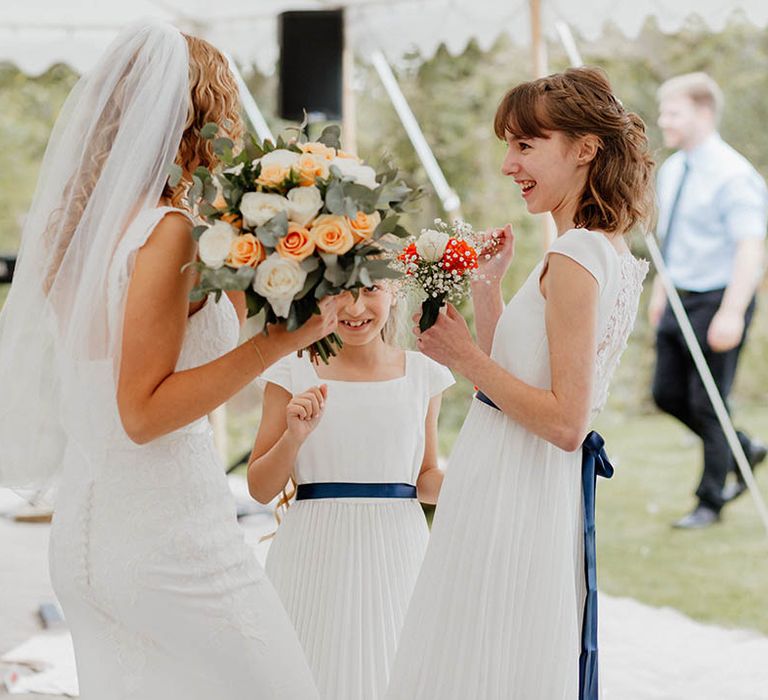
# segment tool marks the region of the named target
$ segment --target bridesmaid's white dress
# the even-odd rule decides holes
[[[422,508],[415,499],[334,499],[300,500],[291,504],[270,548],[266,569],[298,632],[323,700],[378,700],[385,693],[400,631],[427,543],[428,531]],[[415,484],[421,467],[425,444],[425,421],[430,399],[454,382],[450,371],[421,354],[407,351],[405,376],[388,381],[356,382],[319,379],[307,358],[288,357],[269,369],[263,377],[295,394],[322,383],[328,384],[328,395],[322,420],[300,449],[295,470],[298,483],[329,482],[402,483]]]
[[[534,434],[499,411],[475,399],[455,445],[439,501],[427,553],[406,618],[387,696],[391,700],[577,700],[581,621],[585,594],[582,535],[581,450],[567,453]],[[619,255],[603,234],[575,228],[558,237],[548,253],[568,256],[588,270],[599,284],[598,341],[593,402],[594,415],[604,407],[611,375],[618,362],[634,322],[647,263],[628,254]],[[544,319],[545,301],[538,286],[543,262],[537,266],[503,312],[495,333],[491,357],[521,380],[540,388],[551,387],[549,351]]]
[[[82,700],[308,700],[318,696],[300,645],[278,596],[246,543],[236,519],[235,506],[207,417],[141,446],[132,442],[122,430],[116,430],[103,453],[95,454],[87,445],[69,441],[52,529],[50,548],[51,579],[72,632]],[[234,308],[225,294],[217,304],[212,296],[189,320],[177,369],[182,370],[208,363],[236,346],[240,326]],[[149,221],[135,222],[150,231],[169,208],[151,211]]]

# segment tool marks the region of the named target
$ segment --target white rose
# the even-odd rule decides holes
[[[289,169],[295,166],[299,162],[300,154],[286,149],[278,149],[264,155],[261,159],[253,162],[261,162],[262,168],[273,167]]]
[[[243,195],[240,205],[240,210],[243,215],[246,224],[251,227],[260,226],[281,212],[286,211],[288,207],[288,200],[280,195],[271,193],[249,192]]]
[[[226,174],[240,175],[244,167],[244,163],[239,163],[238,165],[227,168],[222,171]]]
[[[318,188],[314,186],[308,186],[306,187],[296,187],[288,192],[287,197],[289,203],[287,210],[289,220],[294,222],[304,227],[313,219],[323,206],[323,200],[320,192]]]
[[[229,254],[232,243],[237,234],[234,228],[229,224],[223,221],[217,221],[212,226],[202,233],[198,242],[199,250],[199,256],[204,263],[211,268],[218,269],[222,267]]]
[[[337,158],[330,161],[329,167],[334,166],[338,168],[344,178],[350,179],[357,183],[372,189],[378,187],[375,170],[369,166],[363,165],[350,158]]]
[[[295,295],[303,289],[307,274],[296,261],[284,258],[277,253],[273,253],[257,267],[253,287],[254,291],[267,299],[275,313],[278,317],[287,318],[291,303]]]
[[[449,235],[443,232],[427,229],[422,232],[416,242],[416,249],[420,257],[427,262],[437,262],[441,260],[445,251],[449,239]]]

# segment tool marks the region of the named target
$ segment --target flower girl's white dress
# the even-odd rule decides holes
[[[407,615],[387,697],[392,700],[576,700],[579,686],[580,629],[585,597],[581,476],[582,451],[566,452],[530,432],[498,410],[475,399],[455,445],[437,509],[429,546]],[[549,252],[569,256],[589,271],[599,283],[598,341],[593,401],[594,415],[606,402],[610,377],[618,362],[634,321],[647,264],[629,254],[619,255],[603,234],[574,229],[557,238]],[[540,388],[551,386],[549,354],[544,315],[545,301],[538,286],[543,263],[539,263],[503,312],[495,333],[491,357],[523,381]]]
[[[292,503],[272,543],[265,568],[294,623],[323,700],[378,700],[384,693],[404,616],[426,547],[428,531],[421,505],[414,498],[342,498],[301,499]],[[454,382],[449,370],[417,352],[406,352],[406,369],[403,377],[387,381],[359,382],[319,379],[307,358],[288,357],[268,370],[263,377],[295,394],[322,383],[329,385],[324,415],[299,452],[295,475],[299,484],[351,483],[416,485],[425,448],[425,420],[430,399]]]

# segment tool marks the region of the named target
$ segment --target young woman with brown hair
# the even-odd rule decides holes
[[[651,163],[643,122],[623,108],[600,70],[574,69],[515,87],[503,98],[496,115],[495,132],[508,146],[501,171],[518,184],[530,213],[551,212],[557,227],[558,237],[508,305],[503,307],[500,283],[514,256],[511,227],[497,231],[498,256],[483,258],[481,271],[492,284],[477,284],[473,292],[478,342],[474,342],[462,317],[452,306],[428,332],[416,333],[421,351],[471,380],[480,389],[457,441],[447,471],[424,564],[407,615],[387,697],[393,699],[573,700],[597,697],[596,666],[585,664],[580,676],[580,643],[595,621],[584,612],[587,593],[594,594],[594,580],[585,581],[586,515],[590,509],[588,489],[581,490],[584,458],[601,459],[602,442],[593,433],[580,451],[590,423],[605,403],[610,380],[633,324],[647,264],[632,257],[624,236],[651,213]],[[596,649],[586,648],[584,657],[593,662]]]

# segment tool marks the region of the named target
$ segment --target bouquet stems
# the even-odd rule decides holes
[[[419,330],[423,332],[432,327],[437,320],[441,309],[445,304],[445,294],[439,294],[436,296],[429,296],[422,304],[422,311],[419,323]]]
[[[324,364],[328,364],[329,358],[336,356],[338,352],[343,346],[343,342],[337,333],[334,332],[309,346],[298,352],[299,358],[307,351],[310,355],[310,360],[314,363],[318,364],[318,357]]]

